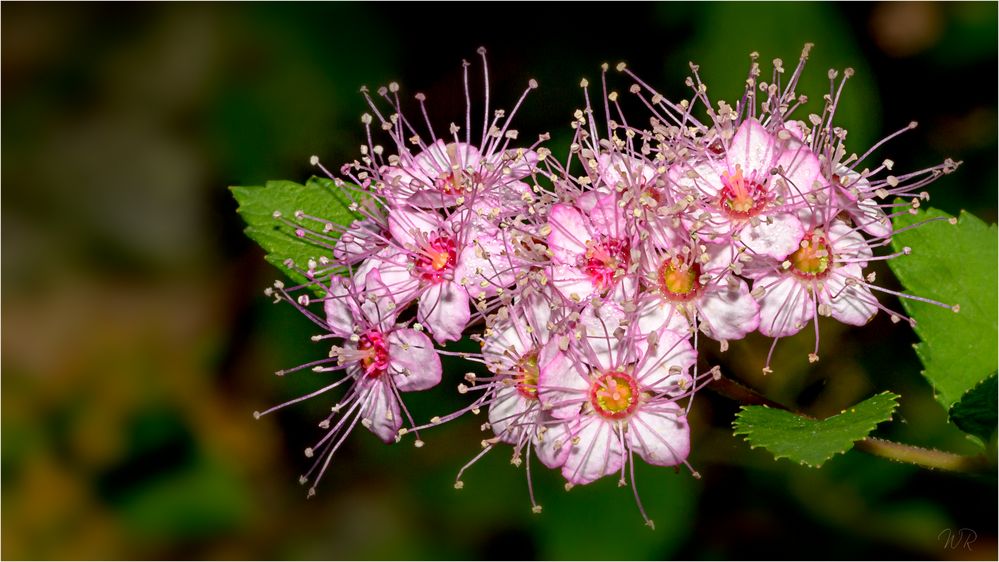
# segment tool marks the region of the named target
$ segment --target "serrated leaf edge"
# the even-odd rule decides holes
[[[751,450],[762,448],[770,452],[776,460],[785,459],[812,468],[819,468],[826,462],[837,455],[846,453],[853,448],[853,444],[867,437],[880,424],[893,419],[894,413],[899,405],[898,401],[899,395],[889,391],[884,391],[859,402],[861,403],[885,395],[890,396],[893,406],[886,419],[874,422],[872,426],[865,431],[865,436],[856,440],[847,448],[841,451],[834,452],[828,457],[817,464],[813,464],[807,461],[796,461],[787,455],[773,452],[764,445],[755,444],[750,440],[752,436],[749,430],[739,428],[738,423],[741,419],[740,415],[749,408],[760,406],[743,405],[733,421],[733,435],[743,435],[745,442],[749,444]],[[837,417],[846,413],[846,408],[838,414],[820,420],[795,413],[789,412],[800,417],[820,422]],[[771,408],[766,405],[761,406],[765,408]]]

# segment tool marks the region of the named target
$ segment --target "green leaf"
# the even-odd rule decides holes
[[[868,399],[835,416],[822,420],[803,417],[787,411],[761,406],[744,406],[734,421],[734,435],[744,435],[753,448],[762,447],[770,451],[777,458],[787,458],[796,462],[814,467],[818,467],[835,455],[850,450],[855,442],[864,438],[880,423],[889,419],[896,407],[897,394],[885,392]]]
[[[963,398],[950,409],[949,413],[951,420],[962,430],[979,438],[984,442],[989,442],[991,435],[997,430],[997,412],[999,408],[997,404],[997,376],[995,372],[990,377],[966,393]]]
[[[334,186],[332,180],[313,177],[304,185],[289,181],[269,181],[263,186],[234,186],[229,189],[239,204],[238,212],[247,224],[245,232],[267,252],[266,260],[299,283],[308,283],[306,278],[284,264],[289,258],[299,267],[305,269],[308,260],[330,255],[330,251],[295,235],[295,228],[273,215],[279,211],[284,220],[295,222],[294,216],[297,211],[337,224],[347,226],[360,216],[349,209],[350,200],[342,189]],[[322,231],[323,223],[306,220],[305,224],[312,229]]]
[[[901,299],[907,312],[917,323],[914,329],[922,341],[914,347],[925,368],[923,374],[933,387],[938,401],[948,410],[968,391],[996,370],[998,358],[996,342],[999,335],[997,328],[997,253],[999,249],[996,225],[989,225],[963,211],[956,225],[943,221],[933,222],[896,235],[893,244],[897,251],[909,246],[913,253],[889,261],[890,266],[909,294],[959,306],[959,312],[910,299]],[[900,229],[926,219],[952,217],[936,209],[928,209],[915,215],[903,214],[895,219],[895,228]]]

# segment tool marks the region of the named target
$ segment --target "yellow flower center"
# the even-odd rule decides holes
[[[520,359],[517,364],[517,372],[515,376],[516,388],[519,393],[526,398],[531,399],[537,399],[537,388],[539,376],[539,371],[537,353],[529,353]]]
[[[660,292],[670,300],[681,301],[686,301],[696,296],[701,286],[699,279],[700,275],[700,266],[696,263],[686,263],[678,258],[667,258],[660,267],[658,272]]]
[[[589,395],[591,404],[596,412],[603,417],[611,419],[620,419],[632,413],[637,405],[639,394],[636,380],[628,374],[620,371],[612,371],[597,377],[591,384]]]
[[[791,269],[794,274],[807,279],[814,279],[822,276],[828,272],[831,257],[826,240],[820,235],[810,231],[799,244],[799,249],[790,255],[788,259],[791,264]]]

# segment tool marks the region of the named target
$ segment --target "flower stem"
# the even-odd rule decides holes
[[[989,468],[989,463],[984,455],[966,456],[932,449],[928,449],[872,437],[868,437],[855,443],[855,448],[866,453],[893,461],[912,464],[925,468],[970,473],[980,472]],[[723,376],[707,385],[711,389],[728,398],[745,405],[763,405],[788,411],[807,418],[812,417],[767,398],[756,391],[736,381]]]
[[[855,443],[856,448],[867,453],[894,461],[913,464],[927,469],[939,469],[957,472],[978,472],[987,469],[989,464],[984,455],[970,456],[961,455],[933,449],[928,449],[872,437],[868,437]]]

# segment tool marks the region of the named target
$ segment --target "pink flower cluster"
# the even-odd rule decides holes
[[[719,374],[698,364],[698,348],[738,340],[756,331],[775,340],[814,326],[817,361],[819,315],[860,327],[884,309],[868,263],[896,257],[881,251],[893,237],[892,217],[918,208],[926,184],[957,167],[953,161],[912,173],[891,175],[893,162],[867,163],[878,145],[859,156],[846,150],[846,131],[832,124],[844,82],[831,72],[832,91],[820,113],[794,119],[805,99],[794,91],[808,55],[808,47],[788,80],[779,60],[768,82],[753,59],[744,95],[734,106],[710,101],[693,65],[690,98],[673,103],[619,64],[641,109],[628,121],[617,92],[608,92],[605,64],[600,103],[591,105],[589,84],[582,82],[586,104],[573,114],[569,152],[559,159],[545,145],[547,133],[526,144],[510,122],[536,83],[532,81],[511,112],[490,109],[488,94],[479,127],[468,106],[463,125],[452,124],[444,134],[435,134],[423,96],[417,93],[417,120],[403,113],[397,84],[364,95],[372,110],[362,118],[368,133],[360,157],[329,176],[351,197],[358,219],[345,228],[302,213],[284,220],[317,246],[317,259],[298,270],[312,282],[290,289],[279,283],[267,293],[294,305],[324,329],[314,340],[333,340],[328,358],[299,367],[334,375],[326,386],[289,404],[344,386],[345,391],[319,426],[325,431],[305,455],[317,458],[302,483],[319,481],[338,448],[358,423],[389,444],[421,431],[482,409],[488,413],[482,454],[503,443],[512,446],[514,464],[536,460],[562,473],[569,488],[612,475],[634,486],[634,457],[660,467],[685,464],[692,445],[687,415],[696,391]],[[467,408],[417,425],[403,404],[403,393],[428,389],[441,382],[444,354],[484,365],[484,371],[465,374],[458,391],[476,396]],[[481,344],[481,351],[448,351],[446,344],[468,337]],[[386,146],[375,142],[379,128],[386,136]]]

